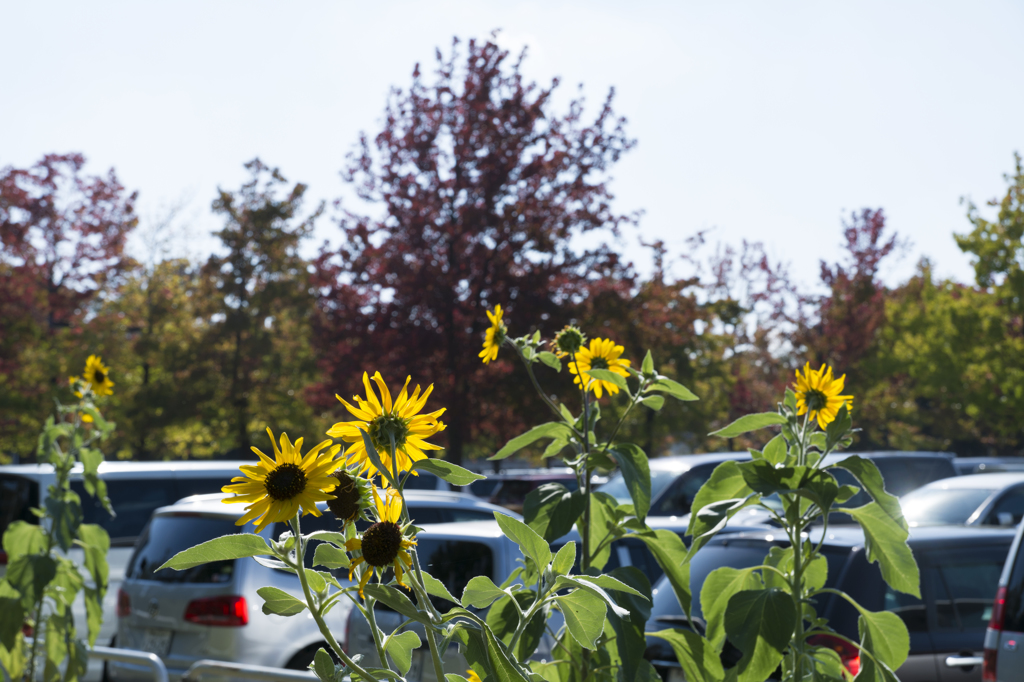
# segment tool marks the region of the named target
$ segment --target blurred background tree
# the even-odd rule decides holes
[[[448,55],[438,54],[429,76],[416,67],[409,90],[392,90],[379,134],[361,138],[343,173],[362,203],[339,213],[339,245],[304,249],[323,206],[304,214],[305,187],[256,159],[245,165],[251,177],[236,190],[220,190],[211,208],[224,222],[217,251],[204,259],[180,258],[154,247],[140,263],[125,254],[126,241],[136,228],[135,196],[111,172],[89,176],[81,154],[48,155],[29,168],[0,169],[0,461],[32,461],[38,429],[89,353],[98,353],[112,368],[116,386],[105,413],[118,424],[112,453],[130,459],[247,457],[267,426],[316,439],[344,413],[333,396],[360,392],[362,372],[379,370],[394,388],[409,374],[415,383],[436,385],[432,405],[447,407],[446,457],[455,461],[487,457],[545,409],[525,383],[499,381],[504,374],[521,371],[507,350],[486,367],[477,358],[487,323],[484,311],[501,303],[513,336],[539,329],[549,339],[567,322],[622,344],[635,364],[651,349],[661,371],[695,390],[701,401],[632,414],[624,435],[654,454],[749,446],[741,437],[724,444],[705,435],[744,414],[767,410],[803,362],[829,363],[845,374],[856,404],[860,449],[927,449],[969,454],[1022,454],[1024,381],[1024,174],[1018,155],[1004,195],[983,209],[967,201],[968,231],[955,239],[973,261],[977,278],[971,283],[937,279],[926,259],[904,283],[884,276],[904,245],[879,207],[854,211],[838,232],[843,250],[838,262],[821,264],[819,283],[800,288],[759,243],[712,244],[705,233],[695,234],[674,252],[661,242],[646,244],[650,263],[632,264],[621,255],[641,216],[614,211],[609,171],[634,144],[608,96],[588,119],[582,98],[560,111],[551,103],[558,81],[545,88],[523,81],[521,54],[514,59],[491,40],[454,43]],[[575,396],[570,377],[540,366],[541,379],[562,396]],[[170,239],[170,218],[143,226],[143,241]]]

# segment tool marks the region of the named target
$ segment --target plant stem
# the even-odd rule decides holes
[[[413,561],[414,574],[411,580],[418,599],[428,612],[432,614],[432,620],[440,620],[440,615],[430,601],[423,584],[422,573],[416,550],[412,549],[411,554]],[[431,655],[436,679],[440,681],[445,679],[442,662],[434,629],[433,622],[424,626],[429,648]]]
[[[308,608],[314,619],[320,631],[341,661],[364,680],[375,680],[368,672],[349,657],[338,643],[323,619],[319,605],[314,601],[305,572],[304,559],[304,543],[300,526],[301,509],[296,514],[292,522],[296,541],[296,572],[299,577]]]
[[[373,609],[376,602],[373,598],[365,600],[364,605],[367,621],[371,628],[372,635],[379,659],[381,667],[387,667],[387,661],[382,641],[380,639],[380,631],[376,624],[375,614]]]

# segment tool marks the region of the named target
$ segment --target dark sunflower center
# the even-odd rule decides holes
[[[816,389],[811,389],[805,393],[805,400],[808,408],[813,411],[823,410],[828,404],[828,398],[824,393]]]
[[[95,370],[94,373],[93,383],[100,384],[104,383],[106,378],[105,373],[99,370]]]
[[[382,567],[392,564],[396,558],[401,547],[402,533],[400,527],[394,522],[385,521],[373,524],[365,531],[362,537],[362,549],[363,557],[367,563],[375,567]]]
[[[401,448],[404,444],[409,431],[407,420],[392,414],[383,414],[370,422],[368,432],[375,447],[379,450],[390,451],[392,438],[396,449]]]
[[[304,491],[306,482],[306,476],[300,466],[290,463],[280,465],[267,475],[265,482],[265,487],[269,496],[276,500],[291,499]]]
[[[593,357],[591,360],[591,369],[608,369],[609,367],[608,361],[602,357]]]
[[[333,514],[340,520],[346,523],[352,521],[358,516],[360,509],[360,493],[354,481],[344,472],[336,471],[331,475],[340,481],[334,492],[334,498],[327,501],[327,505]]]

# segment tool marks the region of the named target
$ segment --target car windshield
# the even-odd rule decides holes
[[[604,485],[597,489],[598,492],[606,493],[614,497],[620,504],[632,504],[632,500],[622,473],[617,471]],[[651,477],[651,499],[657,499],[660,493],[681,473],[677,471],[652,469],[650,473]]]
[[[925,488],[916,490],[905,495],[899,500],[905,517],[911,526],[951,524],[964,524],[986,499],[993,494],[995,490],[978,488],[960,489]]]

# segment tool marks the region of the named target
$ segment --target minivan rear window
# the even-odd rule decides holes
[[[231,517],[205,516],[193,513],[174,513],[155,516],[147,526],[139,540],[126,572],[126,578],[179,583],[217,583],[230,581],[234,565],[234,560],[218,561],[201,565],[182,571],[176,571],[171,569],[157,570],[165,562],[179,552],[219,536],[237,533],[240,529]]]
[[[478,542],[453,540],[430,539],[421,534],[417,539],[418,543],[417,551],[422,569],[441,581],[452,595],[461,595],[470,579],[479,575],[490,577],[494,575],[494,559],[492,550],[488,545]],[[456,605],[434,598],[435,604],[439,609],[446,610]]]
[[[9,474],[0,474],[0,537],[10,524],[19,520],[32,524],[38,524],[38,518],[30,512],[31,508],[39,506],[39,484],[31,479]]]

